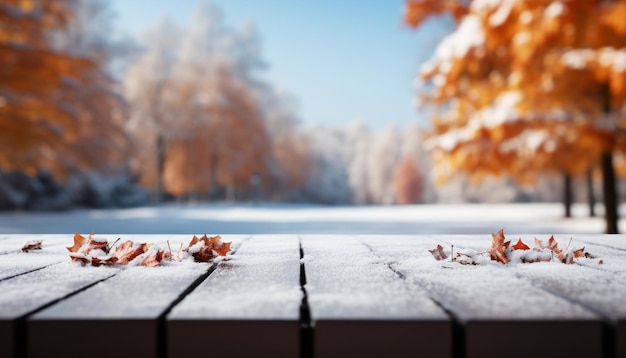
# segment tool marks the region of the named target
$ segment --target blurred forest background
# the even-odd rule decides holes
[[[439,44],[430,62],[416,65],[416,99],[430,112],[430,122],[374,131],[363,123],[340,127],[303,127],[298,120],[298,99],[266,78],[260,36],[252,25],[233,27],[226,24],[219,10],[208,4],[199,8],[183,27],[164,17],[136,38],[112,38],[113,12],[106,0],[0,0],[0,209],[62,210],[72,207],[125,207],[165,201],[279,201],[333,204],[402,204],[447,202],[500,202],[563,201],[567,217],[572,201],[588,201],[591,215],[595,215],[596,201],[607,220],[607,232],[617,232],[617,211],[625,169],[626,75],[626,1],[574,0],[406,0],[403,20],[408,28],[444,19],[450,23],[450,34]]]

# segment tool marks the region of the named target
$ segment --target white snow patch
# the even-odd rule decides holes
[[[565,65],[571,68],[580,70],[585,69],[594,64],[596,64],[601,67],[607,68],[614,72],[619,73],[626,72],[626,48],[617,49],[610,47],[605,47],[600,49],[584,49],[570,50],[563,53],[561,60]]]
[[[436,49],[433,58],[421,67],[421,73],[428,73],[437,68],[439,73],[444,75],[448,73],[452,67],[452,63],[456,59],[464,57],[472,48],[477,48],[483,46],[485,42],[485,37],[482,25],[480,20],[476,15],[469,15],[465,16],[455,31],[443,39]]]
[[[384,263],[382,259],[371,253],[367,247],[351,237],[333,237],[303,236],[302,243],[305,257],[309,257],[306,266],[308,300],[310,304],[312,317],[317,320],[336,319],[446,319],[443,311],[428,298],[422,289],[401,279]]]
[[[516,4],[517,0],[502,0],[496,10],[489,18],[489,24],[494,27],[500,26],[506,22],[510,15],[511,11]]]
[[[253,239],[245,241],[229,261],[224,261],[212,275],[173,309],[168,319],[184,319],[193,318],[241,320],[239,319],[274,319],[297,320],[302,296],[299,279],[299,246],[297,237],[277,235],[270,236],[256,235]]]
[[[555,1],[545,8],[544,13],[544,17],[549,19],[558,17],[565,13],[565,7],[561,1]]]

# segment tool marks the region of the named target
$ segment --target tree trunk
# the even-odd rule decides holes
[[[590,168],[587,170],[586,177],[586,181],[587,191],[589,210],[589,216],[591,217],[595,217],[595,206],[596,202],[594,193],[593,182],[593,170],[594,169]]]
[[[616,178],[613,163],[613,144],[611,139],[604,150],[601,156],[601,161],[603,181],[603,198],[605,211],[606,229],[607,234],[618,234],[618,220]],[[601,88],[602,113],[606,116],[610,115],[612,111],[611,100],[611,94],[609,84],[605,83]]]
[[[165,139],[161,133],[159,133],[156,138],[157,172],[157,187],[155,195],[157,202],[161,202],[164,197],[164,171],[166,151],[165,148]]]
[[[572,195],[572,178],[570,174],[564,171],[563,176],[563,197],[564,211],[564,215],[567,219],[571,217]]]
[[[607,151],[602,154],[601,160],[603,180],[603,198],[605,211],[606,225],[606,234],[617,234],[618,232],[617,196],[615,174],[613,164],[613,152]]]

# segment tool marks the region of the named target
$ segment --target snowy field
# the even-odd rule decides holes
[[[0,212],[0,234],[47,233],[87,233],[93,231],[99,234],[117,233],[140,234],[200,234],[204,233],[237,234],[294,233],[307,234],[328,234],[333,233],[356,234],[488,234],[504,228],[507,234],[525,233],[534,234],[584,234],[598,234],[604,231],[604,223],[602,217],[588,218],[586,205],[575,205],[573,209],[574,218],[564,219],[562,204],[482,204],[345,207],[279,204],[235,204],[171,205],[123,209],[95,210],[79,210],[55,213]],[[621,230],[626,230],[626,220],[622,219],[620,223]]]

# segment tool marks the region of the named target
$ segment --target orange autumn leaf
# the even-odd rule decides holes
[[[221,241],[221,236],[217,235],[218,236],[209,237],[206,235],[199,239],[195,235],[191,241],[187,250],[190,251],[196,262],[206,262],[210,261],[218,256],[225,256],[230,250],[231,242],[225,242],[227,243]],[[202,245],[192,248],[202,241]]]
[[[574,251],[574,258],[578,258],[586,256],[585,255],[585,248],[583,245],[583,247]]]
[[[549,239],[547,248],[551,250],[553,252],[558,254],[562,251],[558,248],[558,244],[554,238],[554,236],[551,236]]]
[[[115,263],[123,265],[128,264],[132,260],[138,256],[146,252],[152,245],[144,243],[136,245],[130,240],[127,241],[119,245],[111,256],[109,260],[113,263]]]
[[[109,249],[107,240],[101,241],[92,238],[93,234],[91,234],[89,240],[89,250],[101,249],[108,253]]]
[[[77,261],[82,263],[83,264],[87,264],[91,261],[85,255],[76,253],[70,253],[70,259],[73,261]]]
[[[76,232],[74,235],[74,245],[69,247],[66,247],[68,251],[73,252],[78,252],[78,251],[83,245],[86,241],[87,239],[78,233]]]
[[[500,262],[504,264],[508,263],[511,260],[507,257],[506,252],[510,244],[510,240],[505,242],[505,237],[502,229],[495,234],[492,233],[492,242],[491,247],[486,251],[490,254],[491,260]]]
[[[437,261],[443,260],[447,258],[448,256],[444,253],[443,248],[441,245],[437,245],[436,249],[428,250],[433,256]]]
[[[519,238],[517,243],[511,247],[515,250],[529,250],[530,248],[529,246],[524,243],[523,242],[521,238]]]
[[[152,267],[160,265],[161,261],[170,255],[163,250],[159,250],[147,256],[146,256],[139,265],[141,266]]]
[[[192,246],[201,241],[195,234],[192,239],[188,245],[188,248],[192,247]]]
[[[98,240],[93,238],[95,232],[91,232],[88,238],[86,238],[78,233],[75,233],[74,238],[74,246],[66,247],[68,251],[75,253],[81,252],[87,254],[92,250],[101,249],[108,253],[109,249],[107,240]]]
[[[215,245],[213,249],[217,254],[221,256],[225,256],[231,249],[231,242],[221,242],[221,241],[216,245]]]

